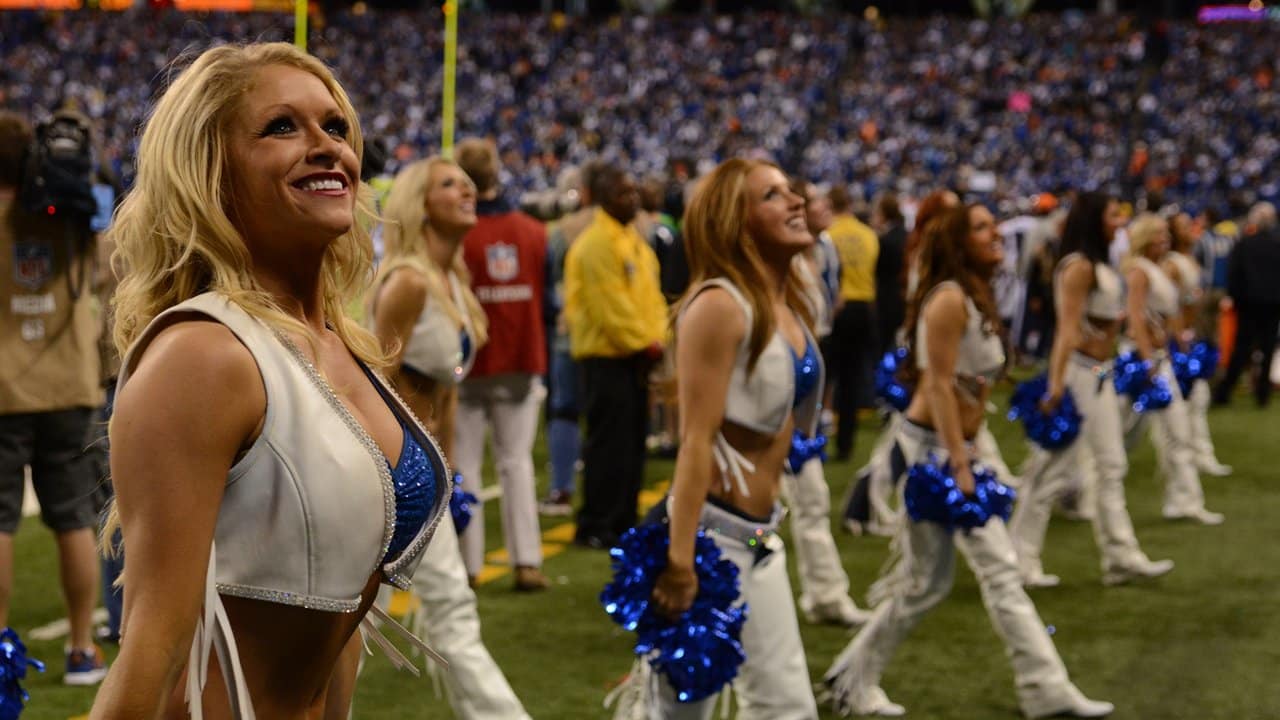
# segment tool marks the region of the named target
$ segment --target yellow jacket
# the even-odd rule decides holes
[[[843,301],[873,301],[875,297],[875,272],[879,251],[879,240],[874,230],[850,214],[837,215],[828,231],[836,248],[841,264],[840,296]]]
[[[658,262],[655,254],[634,228],[624,226],[602,210],[597,210],[593,221],[575,240],[567,253],[565,263],[565,313],[569,329],[571,355],[576,358],[593,357],[622,357],[640,352],[655,342],[662,343],[665,339],[668,307],[660,291]]]

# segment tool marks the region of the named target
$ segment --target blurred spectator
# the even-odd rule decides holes
[[[806,199],[806,224],[815,241],[812,249],[798,257],[797,262],[802,261],[813,282],[807,284],[808,291],[815,294],[810,303],[816,309],[815,332],[825,367],[831,368],[834,358],[831,343],[831,332],[839,300],[840,278],[840,263],[839,256],[828,232],[833,219],[831,204],[825,192],[814,184],[797,177],[791,179],[791,190]],[[833,417],[834,384],[829,380],[824,385],[822,403],[823,408],[820,429],[825,433],[829,432]]]
[[[875,203],[873,223],[879,233],[879,251],[875,268],[876,290],[876,309],[878,346],[876,350],[877,359],[896,345],[896,333],[905,320],[905,299],[901,282],[903,272],[907,232],[896,194],[885,192],[879,195]]]
[[[459,164],[476,185],[477,223],[464,236],[462,254],[472,279],[472,288],[488,320],[490,337],[502,338],[479,349],[472,370],[460,386],[454,458],[468,491],[479,494],[486,433],[492,431],[494,465],[502,490],[502,523],[508,556],[515,571],[515,587],[519,590],[541,590],[549,584],[540,569],[542,562],[541,535],[536,504],[535,475],[532,451],[537,431],[539,407],[545,394],[541,380],[546,371],[545,340],[542,319],[546,265],[546,231],[542,223],[513,208],[502,195],[496,145],[489,141],[474,139],[461,141],[454,152]],[[484,565],[485,537],[484,513],[477,512],[462,535],[462,552],[470,575],[477,576]]]
[[[985,21],[942,16],[872,22],[848,13],[630,17],[617,21],[485,12],[462,15],[458,83],[472,100],[459,110],[458,127],[463,134],[495,137],[504,163],[503,185],[513,191],[550,189],[561,168],[599,156],[646,174],[679,168],[693,177],[695,164],[759,150],[825,184],[856,184],[865,197],[889,188],[907,196],[944,184],[1000,202],[1063,186],[1159,193],[1165,202],[1223,209],[1232,193],[1275,201],[1280,193],[1280,116],[1273,112],[1278,88],[1268,69],[1277,53],[1277,37],[1267,23],[1201,26],[1188,21],[1169,22],[1158,45],[1168,48],[1167,59],[1155,66],[1132,19],[1121,15],[1042,14]],[[0,97],[37,118],[72,96],[106,129],[106,160],[126,177],[131,174],[134,134],[168,61],[184,50],[225,41],[287,39],[288,27],[273,13],[198,15],[140,7],[126,12],[0,13]],[[330,13],[309,44],[343,79],[370,135],[386,139],[394,164],[435,151],[440,132],[441,65],[430,49],[442,45],[437,13],[375,10]]]
[[[89,217],[36,215],[23,208],[18,192],[23,173],[23,158],[34,137],[27,120],[13,113],[0,113],[0,279],[0,429],[0,627],[7,627],[14,572],[13,536],[21,518],[24,490],[24,467],[29,464],[44,523],[55,533],[60,563],[60,577],[70,628],[63,682],[69,685],[96,685],[107,674],[102,653],[94,644],[91,615],[97,601],[99,570],[95,536],[98,516],[94,492],[100,480],[87,450],[96,409],[104,403],[98,342],[103,325],[100,308],[92,288],[96,236],[90,231]]]
[[[569,331],[564,311],[565,303],[564,271],[566,255],[573,242],[594,219],[596,207],[588,192],[591,177],[597,164],[589,163],[580,169],[566,169],[561,180],[564,196],[581,203],[580,207],[553,224],[548,231],[546,298],[544,320],[547,327],[549,366],[549,394],[547,404],[548,450],[551,468],[549,495],[539,506],[543,515],[560,516],[572,514],[572,499],[581,446],[579,415],[581,409],[578,365],[571,355]]]
[[[647,240],[657,257],[660,269],[660,286],[663,294],[670,302],[683,294],[689,283],[689,269],[677,221],[674,217],[663,210],[667,186],[658,177],[650,177],[639,185],[641,208],[635,220],[636,230]]]
[[[664,184],[658,177],[650,177],[639,183],[640,208],[633,223],[638,233],[645,238],[657,257],[659,266],[660,290],[669,302],[676,300],[683,292],[688,283],[688,269],[679,232],[672,217],[662,211]],[[678,413],[674,375],[674,358],[667,352],[651,377],[651,384],[654,391],[650,399],[648,447],[662,457],[675,458],[678,432]]]
[[[872,375],[875,351],[879,348],[875,315],[876,270],[880,243],[874,231],[852,214],[852,199],[845,187],[837,185],[831,189],[828,196],[834,216],[828,232],[838,253],[841,271],[839,307],[834,319],[831,340],[833,354],[830,373],[835,382],[834,405],[838,417],[834,457],[841,460],[849,458],[853,448],[858,408],[871,407]]]
[[[569,248],[565,265],[566,311],[573,357],[581,367],[582,408],[586,416],[583,502],[578,514],[576,543],[607,550],[634,524],[644,472],[649,370],[662,357],[667,325],[667,305],[660,292],[657,257],[631,224],[639,210],[639,195],[631,175],[610,164],[593,170],[589,192],[599,203],[593,222]]]
[[[1056,315],[1053,291],[1053,275],[1058,259],[1058,251],[1062,225],[1067,211],[1059,207],[1057,199],[1052,194],[1042,193],[1033,203],[1032,212],[1037,218],[1037,224],[1032,227],[1025,240],[1020,265],[1020,275],[1026,284],[1024,309],[1017,337],[1019,352],[1034,358],[1047,359],[1052,345],[1056,322]]]
[[[1202,234],[1196,246],[1196,255],[1203,268],[1203,282],[1206,290],[1225,291],[1227,283],[1228,259],[1232,249],[1239,238],[1239,230],[1235,223],[1219,219],[1218,212],[1208,209],[1196,220]]]
[[[1252,365],[1254,351],[1261,353],[1261,364],[1254,391],[1257,404],[1264,408],[1269,402],[1272,386],[1270,374],[1280,320],[1280,230],[1277,226],[1276,207],[1269,203],[1259,203],[1250,210],[1246,234],[1231,253],[1228,276],[1228,292],[1237,312],[1239,329],[1227,371],[1214,393],[1214,403],[1229,404],[1232,391],[1244,371]]]

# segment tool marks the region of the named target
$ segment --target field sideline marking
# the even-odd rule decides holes
[[[572,543],[576,533],[576,525],[572,520],[553,525],[542,533],[542,548],[544,560],[560,554]],[[477,585],[486,585],[511,574],[508,553],[504,547],[486,553],[485,558],[486,563],[477,578]],[[664,498],[671,480],[662,480],[649,489],[641,490],[637,503],[642,515]],[[388,613],[402,618],[418,606],[419,601],[411,592],[397,590],[393,595]],[[487,500],[501,496],[501,487],[494,485],[481,490]]]

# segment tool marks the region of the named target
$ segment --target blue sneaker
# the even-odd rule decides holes
[[[103,652],[95,646],[88,649],[75,649],[67,651],[63,684],[74,686],[89,686],[99,684],[107,674],[107,666],[103,659]]]

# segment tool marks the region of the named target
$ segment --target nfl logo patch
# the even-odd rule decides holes
[[[517,249],[515,245],[502,243],[496,243],[485,248],[487,272],[492,280],[502,282],[514,279],[519,274],[519,262]]]
[[[53,273],[53,256],[51,247],[48,243],[34,242],[16,243],[14,247],[14,266],[13,275],[15,283],[32,291],[40,289],[48,280]]]

